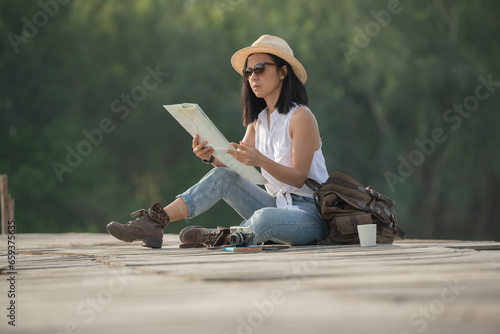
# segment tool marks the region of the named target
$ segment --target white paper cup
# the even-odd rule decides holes
[[[357,225],[358,233],[361,247],[371,247],[376,245],[376,229],[377,225],[375,224],[365,224],[363,225]]]

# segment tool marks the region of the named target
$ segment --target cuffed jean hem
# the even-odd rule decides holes
[[[194,199],[188,194],[179,194],[181,195],[177,195],[176,198],[182,198],[186,204],[188,211],[189,216],[186,218],[184,219],[190,219],[194,218],[195,207],[196,205]]]

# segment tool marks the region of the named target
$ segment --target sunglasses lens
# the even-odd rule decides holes
[[[266,64],[270,65],[274,65],[275,64],[265,63],[260,63],[256,65],[255,65],[254,69],[247,67],[243,70],[243,73],[244,77],[248,79],[252,74],[253,73],[255,73],[255,75],[261,75],[265,70],[265,66]]]
[[[264,71],[266,68],[266,64],[258,64],[256,65],[255,66],[255,67],[253,71],[258,75],[264,73]]]
[[[248,67],[243,70],[243,74],[245,78],[249,78],[253,72],[254,71],[250,68]]]
[[[254,69],[254,73],[257,75],[259,75],[263,73],[265,69],[265,64],[260,64],[260,63],[256,65]]]

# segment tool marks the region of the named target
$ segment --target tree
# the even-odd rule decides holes
[[[489,1],[462,2],[454,1],[421,2],[324,0],[254,1],[120,1],[24,2],[5,0],[0,5],[0,71],[0,172],[9,174],[10,191],[15,198],[20,232],[102,231],[109,220],[127,221],[129,213],[159,200],[164,205],[209,171],[191,152],[191,137],[163,110],[162,104],[198,102],[229,140],[237,141],[243,137],[239,99],[239,77],[228,62],[233,52],[254,42],[261,34],[270,33],[286,39],[308,71],[307,87],[313,111],[319,122],[328,169],[345,172],[396,200],[399,220],[411,237],[458,238],[500,238],[493,214],[500,187],[500,158],[496,152],[500,81],[499,54],[499,4]],[[238,225],[242,219],[223,203],[193,221],[204,226]],[[168,232],[178,232],[184,223],[168,227]]]

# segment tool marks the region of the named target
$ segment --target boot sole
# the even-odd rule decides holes
[[[199,243],[195,244],[181,244],[180,243],[179,248],[206,248],[207,246],[203,244],[198,244]]]
[[[122,241],[129,242],[136,241],[134,240],[139,240],[143,241],[143,242],[142,246],[150,248],[154,248],[157,249],[162,248],[162,239],[146,237],[142,238],[138,238],[128,233],[115,228],[112,226],[106,226],[106,230],[114,237]]]

